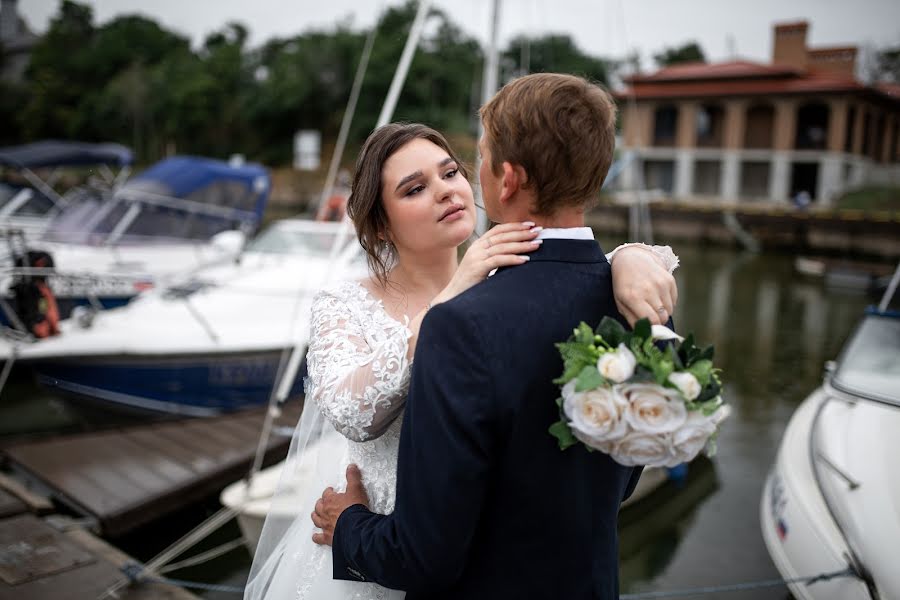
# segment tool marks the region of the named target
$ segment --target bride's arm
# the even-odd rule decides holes
[[[351,301],[329,292],[321,292],[313,302],[310,343],[307,358],[309,377],[306,400],[315,402],[324,415],[342,435],[354,441],[361,442],[376,438],[382,434],[400,413],[404,405],[409,384],[410,368],[407,352],[409,331],[401,326],[376,347],[369,346],[364,333],[365,325],[353,313]]]
[[[646,317],[654,324],[665,324],[672,315],[677,301],[678,290],[674,278],[671,274],[679,264],[679,260],[669,246],[650,246],[639,243],[622,244],[606,255],[612,267],[614,297],[619,311],[632,326],[638,319]]]

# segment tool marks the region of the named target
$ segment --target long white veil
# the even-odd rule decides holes
[[[286,598],[295,596],[300,566],[306,563],[308,557],[302,554],[316,555],[316,547],[311,541],[313,526],[311,515],[315,503],[324,489],[335,484],[342,473],[341,465],[346,459],[348,446],[347,441],[324,417],[314,401],[304,401],[303,409],[271,499],[254,557],[244,595],[245,599]],[[329,266],[323,279],[315,288],[322,288],[354,274],[361,252],[352,224],[345,219],[338,231],[329,256]],[[309,338],[310,328],[309,318],[314,294],[308,292],[298,307],[300,322],[294,333],[294,353],[281,377],[275,397],[287,397]],[[256,501],[264,502],[273,487],[251,473],[246,490],[245,506]],[[308,379],[305,383],[305,399],[312,397]]]
[[[346,456],[347,442],[324,417],[314,402],[308,402],[304,407],[299,423],[295,430],[261,534],[246,587],[244,598],[258,600],[265,598],[293,598],[297,592],[296,587],[301,577],[300,571],[311,559],[316,547],[311,541],[313,526],[310,516],[322,491],[335,483],[335,477],[341,473],[340,467]],[[253,496],[252,480],[247,494]]]

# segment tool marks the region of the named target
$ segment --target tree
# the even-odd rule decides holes
[[[503,63],[508,66],[505,78],[535,72],[548,72],[567,73],[581,76],[605,85],[609,83],[610,65],[603,59],[587,55],[579,49],[569,35],[561,34],[552,34],[534,38],[519,36],[510,41],[509,47],[503,52]]]
[[[700,46],[695,42],[690,42],[681,46],[672,48],[665,48],[659,53],[652,55],[658,67],[664,67],[679,63],[694,62],[706,62],[705,56]]]

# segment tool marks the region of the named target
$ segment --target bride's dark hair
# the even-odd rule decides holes
[[[382,200],[383,181],[382,175],[385,162],[402,147],[414,139],[425,139],[442,148],[456,163],[462,175],[468,179],[468,172],[442,135],[426,125],[414,123],[391,123],[378,128],[369,135],[358,157],[350,195],[347,206],[348,214],[353,222],[361,245],[367,254],[367,260],[370,270],[382,286],[387,285],[387,273],[396,259],[396,251],[389,237],[389,224]]]

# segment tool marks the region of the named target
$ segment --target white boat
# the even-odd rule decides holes
[[[61,322],[61,335],[34,342],[6,340],[0,347],[0,358],[9,359],[14,353],[16,364],[25,363],[33,369],[40,384],[64,394],[92,399],[111,406],[173,414],[204,416],[266,403],[274,384],[283,353],[308,336],[308,302],[336,271],[347,277],[363,277],[366,271],[355,236],[350,234],[337,257],[332,255],[332,245],[342,225],[335,223],[318,223],[296,219],[275,222],[250,243],[238,260],[200,270],[176,285],[146,291],[125,307],[97,312],[84,312]],[[296,395],[303,387],[299,377],[292,387]]]
[[[851,575],[811,584],[793,583],[788,586],[797,600],[900,599],[900,572],[897,568],[900,551],[900,469],[896,468],[900,450],[900,313],[888,310],[884,301],[880,310],[871,310],[863,319],[823,382],[799,407],[786,428],[775,463],[768,476],[760,504],[760,519],[764,541],[778,571],[788,579],[847,570]]]
[[[157,285],[163,285],[187,271],[234,258],[259,222],[271,187],[266,169],[254,164],[231,164],[216,160],[193,157],[172,157],[158,163],[130,180],[107,199],[86,195],[69,202],[38,240],[28,240],[27,248],[10,246],[6,271],[0,274],[0,290],[19,316],[28,312],[9,288],[11,284],[31,275],[32,257],[39,252],[49,256],[48,281],[64,318],[77,305],[90,305],[99,309],[124,305],[141,291]],[[17,324],[4,308],[5,324]]]

